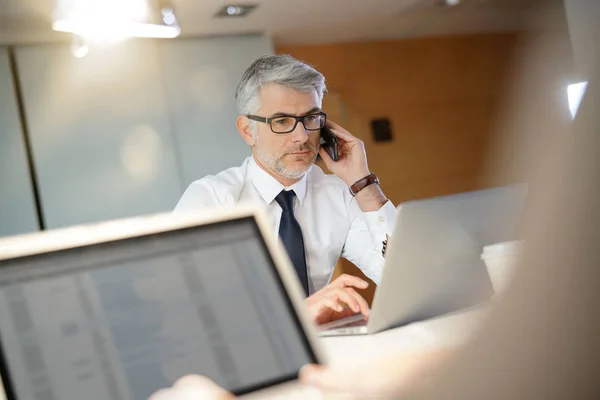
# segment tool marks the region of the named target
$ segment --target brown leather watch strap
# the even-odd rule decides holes
[[[375,174],[372,173],[354,183],[349,189],[350,192],[353,197],[366,187],[372,184],[379,184],[379,180]]]

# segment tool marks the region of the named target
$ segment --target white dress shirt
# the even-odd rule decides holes
[[[175,208],[175,212],[196,210],[217,205],[230,205],[240,202],[257,202],[266,206],[267,212],[272,221],[273,229],[278,232],[282,209],[274,199],[283,190],[293,190],[296,194],[294,201],[294,214],[302,230],[305,247],[310,294],[328,285],[339,257],[344,257],[356,265],[370,278],[376,283],[380,282],[384,259],[382,255],[383,242],[386,238],[386,234],[391,235],[395,220],[396,210],[393,204],[389,201],[377,212],[362,212],[343,181],[333,175],[326,175],[318,166],[313,165],[300,181],[287,188],[258,166],[252,157],[248,157],[240,167],[230,168],[214,176],[207,176],[192,183],[185,192]]]

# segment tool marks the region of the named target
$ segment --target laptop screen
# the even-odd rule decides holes
[[[0,262],[0,334],[2,374],[9,399],[30,400],[145,400],[156,390],[169,386],[181,376],[192,373],[205,375],[238,395],[269,385],[295,379],[301,366],[316,361],[254,219],[245,218],[236,220],[76,248]]]

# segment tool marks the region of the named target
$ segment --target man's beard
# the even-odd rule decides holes
[[[287,179],[298,179],[302,177],[314,163],[316,161],[318,153],[314,145],[307,143],[290,148],[280,156],[269,154],[259,145],[258,136],[255,141],[256,156],[263,167],[280,176]],[[314,157],[307,165],[305,169],[299,170],[288,168],[283,159],[285,156],[295,152],[300,152],[303,151],[310,151]]]

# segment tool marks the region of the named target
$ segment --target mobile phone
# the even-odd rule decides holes
[[[326,125],[321,130],[320,144],[326,151],[330,157],[334,161],[338,161],[338,141],[336,137]]]

